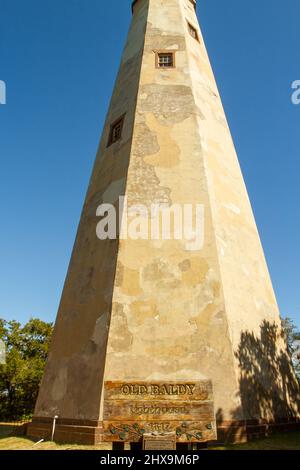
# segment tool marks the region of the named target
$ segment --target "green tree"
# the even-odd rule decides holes
[[[297,376],[300,381],[300,332],[292,319],[288,317],[282,319],[282,325],[286,338],[288,349],[290,354],[292,358],[293,365]]]
[[[6,347],[6,364],[0,366],[0,419],[13,420],[26,416],[30,416],[33,412],[48,352],[49,344],[53,329],[52,324],[44,322],[38,319],[31,319],[28,323],[23,326],[19,323],[15,321],[6,321],[0,318],[0,338],[4,343]]]

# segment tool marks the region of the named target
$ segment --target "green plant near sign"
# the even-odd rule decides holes
[[[192,431],[188,431],[188,426],[186,423],[182,423],[182,425],[181,426],[176,428],[176,435],[179,439],[180,438],[185,436],[188,441],[190,441],[193,439],[199,440],[199,441],[203,439],[203,433],[197,430]],[[209,430],[213,429],[212,428],[212,424],[210,423],[205,427]]]
[[[145,434],[146,430],[138,425],[137,423],[132,424],[134,425],[129,425],[125,424],[117,427],[113,426],[110,427],[110,431],[112,435],[120,437],[118,438],[123,441],[130,440],[130,437],[133,437],[135,441],[137,437],[140,438]]]
[[[125,424],[120,426],[110,426],[110,433],[114,436],[118,437],[122,441],[130,441],[130,440],[134,441],[143,437],[146,432],[146,430],[137,423],[132,424],[134,425]],[[179,438],[186,437],[187,440],[190,441],[194,439],[201,441],[203,438],[203,433],[197,430],[189,431],[187,423],[182,423],[182,425],[176,428],[176,436]],[[208,430],[212,430],[212,425],[210,422],[206,427]]]

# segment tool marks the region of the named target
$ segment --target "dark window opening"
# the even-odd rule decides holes
[[[123,116],[116,121],[111,125],[108,143],[107,147],[108,146],[109,146],[121,139],[122,135],[123,125],[124,125],[125,113]]]
[[[175,65],[174,57],[174,53],[172,52],[162,52],[157,54],[157,66],[160,68],[173,68]]]
[[[188,29],[191,36],[199,42],[199,37],[197,29],[188,22]]]

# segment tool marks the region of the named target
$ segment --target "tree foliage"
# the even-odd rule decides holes
[[[292,358],[293,365],[297,376],[300,381],[300,332],[292,319],[288,317],[282,319],[282,326],[285,333],[288,349],[290,354]]]
[[[5,420],[16,420],[25,416],[29,416],[33,413],[34,407],[43,373],[51,336],[53,330],[52,324],[44,322],[38,319],[31,319],[28,323],[23,326],[19,323],[15,321],[6,321],[0,318],[0,338],[4,343],[6,347],[6,364],[0,366],[0,419]]]

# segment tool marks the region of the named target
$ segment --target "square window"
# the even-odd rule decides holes
[[[124,125],[125,113],[123,116],[116,121],[111,125],[108,143],[108,147],[115,143],[116,142],[121,139],[122,135],[123,125]]]
[[[197,29],[188,22],[188,29],[191,36],[199,42],[199,37]]]
[[[175,66],[174,53],[172,52],[158,52],[157,55],[157,67],[160,68],[172,68]]]

